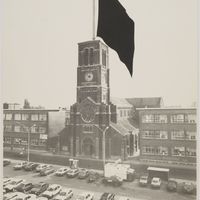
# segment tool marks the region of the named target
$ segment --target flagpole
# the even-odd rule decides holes
[[[95,0],[93,0],[93,40],[95,40]]]

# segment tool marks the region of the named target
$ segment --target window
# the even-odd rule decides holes
[[[163,131],[157,130],[156,131],[150,130],[146,130],[148,131],[143,131],[142,137],[146,139],[168,139],[168,135],[167,131]]]
[[[123,112],[124,111],[120,110],[120,117],[123,117]]]
[[[154,115],[143,115],[142,118],[142,123],[153,123],[154,121]]]
[[[171,123],[183,123],[184,121],[184,115],[182,114],[178,114],[176,115],[172,115],[171,118]]]
[[[163,146],[158,147],[148,146],[144,146],[142,149],[142,154],[145,155],[160,155],[164,156],[168,155],[168,148],[166,147],[161,147]]]
[[[23,145],[27,145],[28,144],[28,140],[24,138],[19,139],[21,140],[21,144]]]
[[[12,125],[5,125],[4,127],[4,131],[7,132],[11,132],[12,130]]]
[[[38,133],[39,131],[39,127],[33,126],[31,128],[31,133]]]
[[[11,144],[11,138],[9,137],[4,137],[4,143],[7,144]]]
[[[172,131],[171,134],[171,139],[174,140],[184,140],[185,138],[185,136],[184,131]]]
[[[155,121],[153,122],[158,123],[167,123],[167,115],[155,115],[154,118]]]
[[[19,138],[14,138],[14,139],[13,143],[16,144],[21,144],[21,139]]]
[[[89,133],[93,132],[93,126],[89,125],[84,125],[83,128],[83,132],[91,132]]]
[[[124,116],[126,116],[126,110],[124,110]]]
[[[196,155],[196,149],[192,148],[187,148],[186,151],[186,156],[190,156],[195,157]]]
[[[14,132],[20,132],[21,131],[21,127],[17,125],[15,126],[14,127]]]
[[[94,61],[94,49],[92,48],[90,48],[90,57],[89,62],[90,60],[90,65],[93,65]]]
[[[6,114],[5,119],[8,120],[12,120],[12,114]]]
[[[88,62],[89,50],[86,48],[84,52],[84,65],[88,65]]]
[[[24,120],[24,121],[29,119],[29,115],[27,114],[22,114],[22,120]]]
[[[39,114],[32,114],[31,116],[31,120],[34,121],[38,121],[39,120],[38,115]]]
[[[186,139],[189,140],[196,140],[196,132],[188,132],[190,131],[186,132]]]
[[[31,139],[31,145],[34,146],[38,146],[39,144],[39,140],[37,139]]]
[[[40,114],[39,116],[39,120],[42,121],[46,121],[47,119],[47,115],[45,114]]]
[[[39,127],[39,133],[45,133],[46,131],[46,127]]]
[[[172,148],[172,156],[185,156],[185,147],[181,146],[183,147],[176,147]]]
[[[15,120],[21,120],[21,114],[15,114],[14,117]]]
[[[168,132],[166,131],[160,131],[160,138],[163,139],[168,139]]]
[[[102,65],[106,66],[106,51],[104,50],[102,50]]]
[[[187,114],[189,115],[185,115],[185,121],[189,123],[196,123],[196,115],[192,114]]]
[[[44,140],[40,139],[39,142],[39,146],[45,146],[46,144],[46,140]]]

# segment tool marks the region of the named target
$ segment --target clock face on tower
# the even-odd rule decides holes
[[[93,121],[95,117],[95,110],[92,105],[88,104],[87,104],[83,106],[80,111],[82,120],[87,123],[89,123]]]
[[[86,72],[85,75],[85,81],[89,82],[93,80],[93,76],[94,77],[92,72]]]

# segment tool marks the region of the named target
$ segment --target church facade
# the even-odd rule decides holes
[[[95,40],[84,42],[78,44],[78,56],[77,79],[77,96],[76,101],[70,108],[70,121],[67,127],[67,137],[69,148],[68,148],[72,157],[85,157],[98,159],[102,159],[105,151],[106,159],[116,159],[120,158],[124,160],[128,157],[138,155],[139,150],[138,145],[138,129],[133,126],[130,121],[131,117],[132,106],[126,103],[119,107],[111,102],[110,95],[110,86],[109,82],[110,78],[108,47],[99,40]],[[126,117],[119,117],[119,111],[123,107],[126,113]]]

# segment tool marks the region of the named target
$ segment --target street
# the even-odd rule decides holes
[[[149,187],[139,187],[137,180],[133,182],[124,182],[122,186],[117,188],[110,186],[105,186],[101,183],[100,182],[92,183],[87,183],[86,180],[80,180],[76,178],[67,178],[66,176],[60,177],[58,177],[53,174],[43,177],[39,176],[38,173],[34,172],[28,172],[23,170],[19,170],[17,171],[13,170],[13,166],[19,161],[12,160],[10,165],[4,167],[4,177],[16,177],[24,179],[33,183],[37,183],[41,181],[47,182],[47,183],[51,184],[56,183],[54,184],[59,184],[63,187],[72,188],[74,192],[74,197],[82,192],[87,191],[92,191],[95,195],[95,200],[100,198],[101,194],[104,192],[108,192],[116,194],[117,197],[121,196],[125,196],[129,197],[134,200],[143,200],[153,200],[157,199],[168,200],[178,200],[176,199],[183,200],[196,199],[196,195],[189,195],[177,192],[173,193],[168,192],[163,185],[162,185],[161,189],[153,189]],[[62,167],[57,165],[53,165],[55,169]]]

